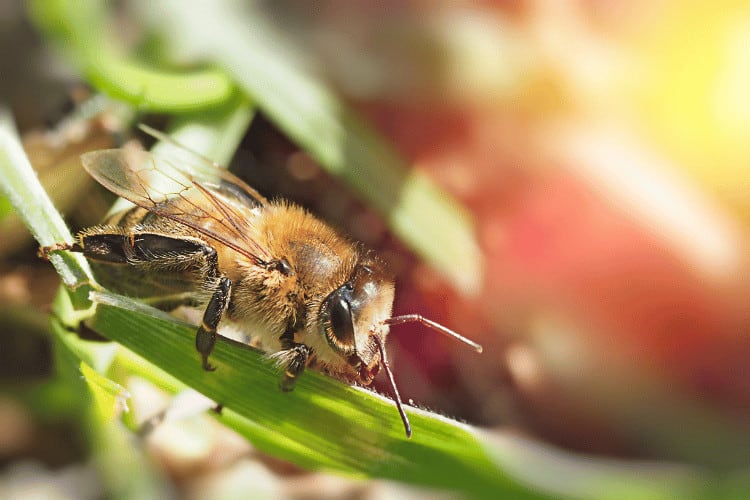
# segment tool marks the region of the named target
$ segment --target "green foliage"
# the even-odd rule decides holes
[[[172,70],[151,66],[137,59],[122,55],[121,49],[111,36],[104,2],[96,1],[76,2],[68,0],[35,0],[28,3],[31,17],[37,25],[80,70],[90,84],[111,96],[132,104],[142,111],[170,113],[194,112],[213,109],[227,103],[237,95],[236,88],[224,72],[212,69]]]
[[[536,497],[496,468],[470,429],[447,419],[416,409],[409,410],[415,432],[410,440],[405,437],[401,422],[391,401],[363,389],[355,388],[314,372],[305,373],[292,393],[279,391],[280,372],[266,356],[248,346],[222,338],[211,357],[218,370],[212,373],[202,370],[194,345],[194,327],[181,324],[167,316],[131,300],[106,293],[96,293],[94,299],[99,305],[91,323],[94,328],[146,359],[177,379],[223,405],[222,420],[245,436],[260,449],[311,469],[319,469],[359,476],[389,478],[435,487],[455,489],[480,494],[501,491],[518,498]]]

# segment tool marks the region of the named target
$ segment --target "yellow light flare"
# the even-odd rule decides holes
[[[642,31],[634,36],[632,42],[637,55],[644,63],[646,79],[636,91],[635,100],[639,110],[639,126],[644,134],[653,138],[656,146],[668,154],[688,172],[736,210],[740,211],[745,219],[750,218],[750,198],[748,191],[750,184],[750,6],[747,2],[726,1],[707,3],[673,2]]]

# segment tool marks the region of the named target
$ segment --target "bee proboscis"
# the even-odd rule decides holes
[[[381,367],[385,369],[407,437],[412,432],[383,347],[391,326],[415,321],[482,351],[481,346],[445,327],[416,314],[391,317],[395,283],[382,261],[372,252],[346,238],[302,208],[285,201],[269,201],[243,181],[194,152],[188,169],[135,147],[88,152],[81,157],[85,170],[104,187],[136,206],[111,215],[102,224],[79,231],[73,243],[62,243],[40,249],[42,256],[58,250],[82,252],[91,262],[97,282],[113,291],[152,302],[165,309],[186,305],[202,308],[204,314],[196,335],[196,347],[206,371],[215,369],[208,361],[214,346],[220,321],[225,318],[257,337],[258,344],[283,367],[281,390],[292,390],[296,379],[310,363],[327,373],[353,383],[369,386]],[[164,142],[172,140],[148,127],[142,129]]]

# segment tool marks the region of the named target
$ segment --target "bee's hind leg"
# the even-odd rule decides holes
[[[200,269],[200,282],[204,279],[215,280],[216,286],[204,312],[201,324],[196,334],[195,346],[202,358],[202,365],[205,370],[211,371],[215,369],[208,361],[209,356],[213,350],[217,336],[217,328],[227,304],[232,284],[230,279],[221,275],[218,265],[218,258],[215,249],[198,238],[163,234],[158,227],[143,227],[136,231],[131,231],[124,228],[105,225],[100,225],[82,231],[77,237],[75,243],[60,243],[39,248],[39,256],[47,259],[50,253],[63,250],[83,253],[86,257],[101,264],[127,264],[136,269],[143,270],[144,275],[157,274],[162,271],[172,275],[195,268]]]

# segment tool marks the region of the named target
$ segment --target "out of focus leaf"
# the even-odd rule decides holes
[[[99,417],[105,421],[110,421],[119,416],[122,411],[127,411],[127,400],[130,396],[127,390],[119,384],[101,375],[92,369],[89,365],[82,361],[80,364],[80,370],[93,396]]]
[[[89,81],[102,92],[130,103],[145,111],[181,113],[212,109],[227,103],[237,95],[236,88],[223,71],[211,69],[194,69],[182,71],[174,71],[148,66],[136,59],[123,56],[107,27],[106,2],[95,0],[83,2],[68,0],[36,0],[28,3],[31,17],[38,27],[49,39],[54,40],[67,57],[79,68]]]
[[[180,51],[201,60],[208,60],[224,69],[271,120],[324,167],[350,185],[369,205],[380,213],[399,237],[449,279],[459,289],[467,293],[476,292],[480,284],[483,262],[470,216],[451,196],[437,187],[425,176],[411,169],[395,149],[319,81],[304,69],[299,60],[287,46],[288,41],[251,9],[241,10],[236,2],[224,1],[214,2],[196,1],[187,10],[179,1],[141,3],[144,13],[164,35],[165,40],[176,45]]]

